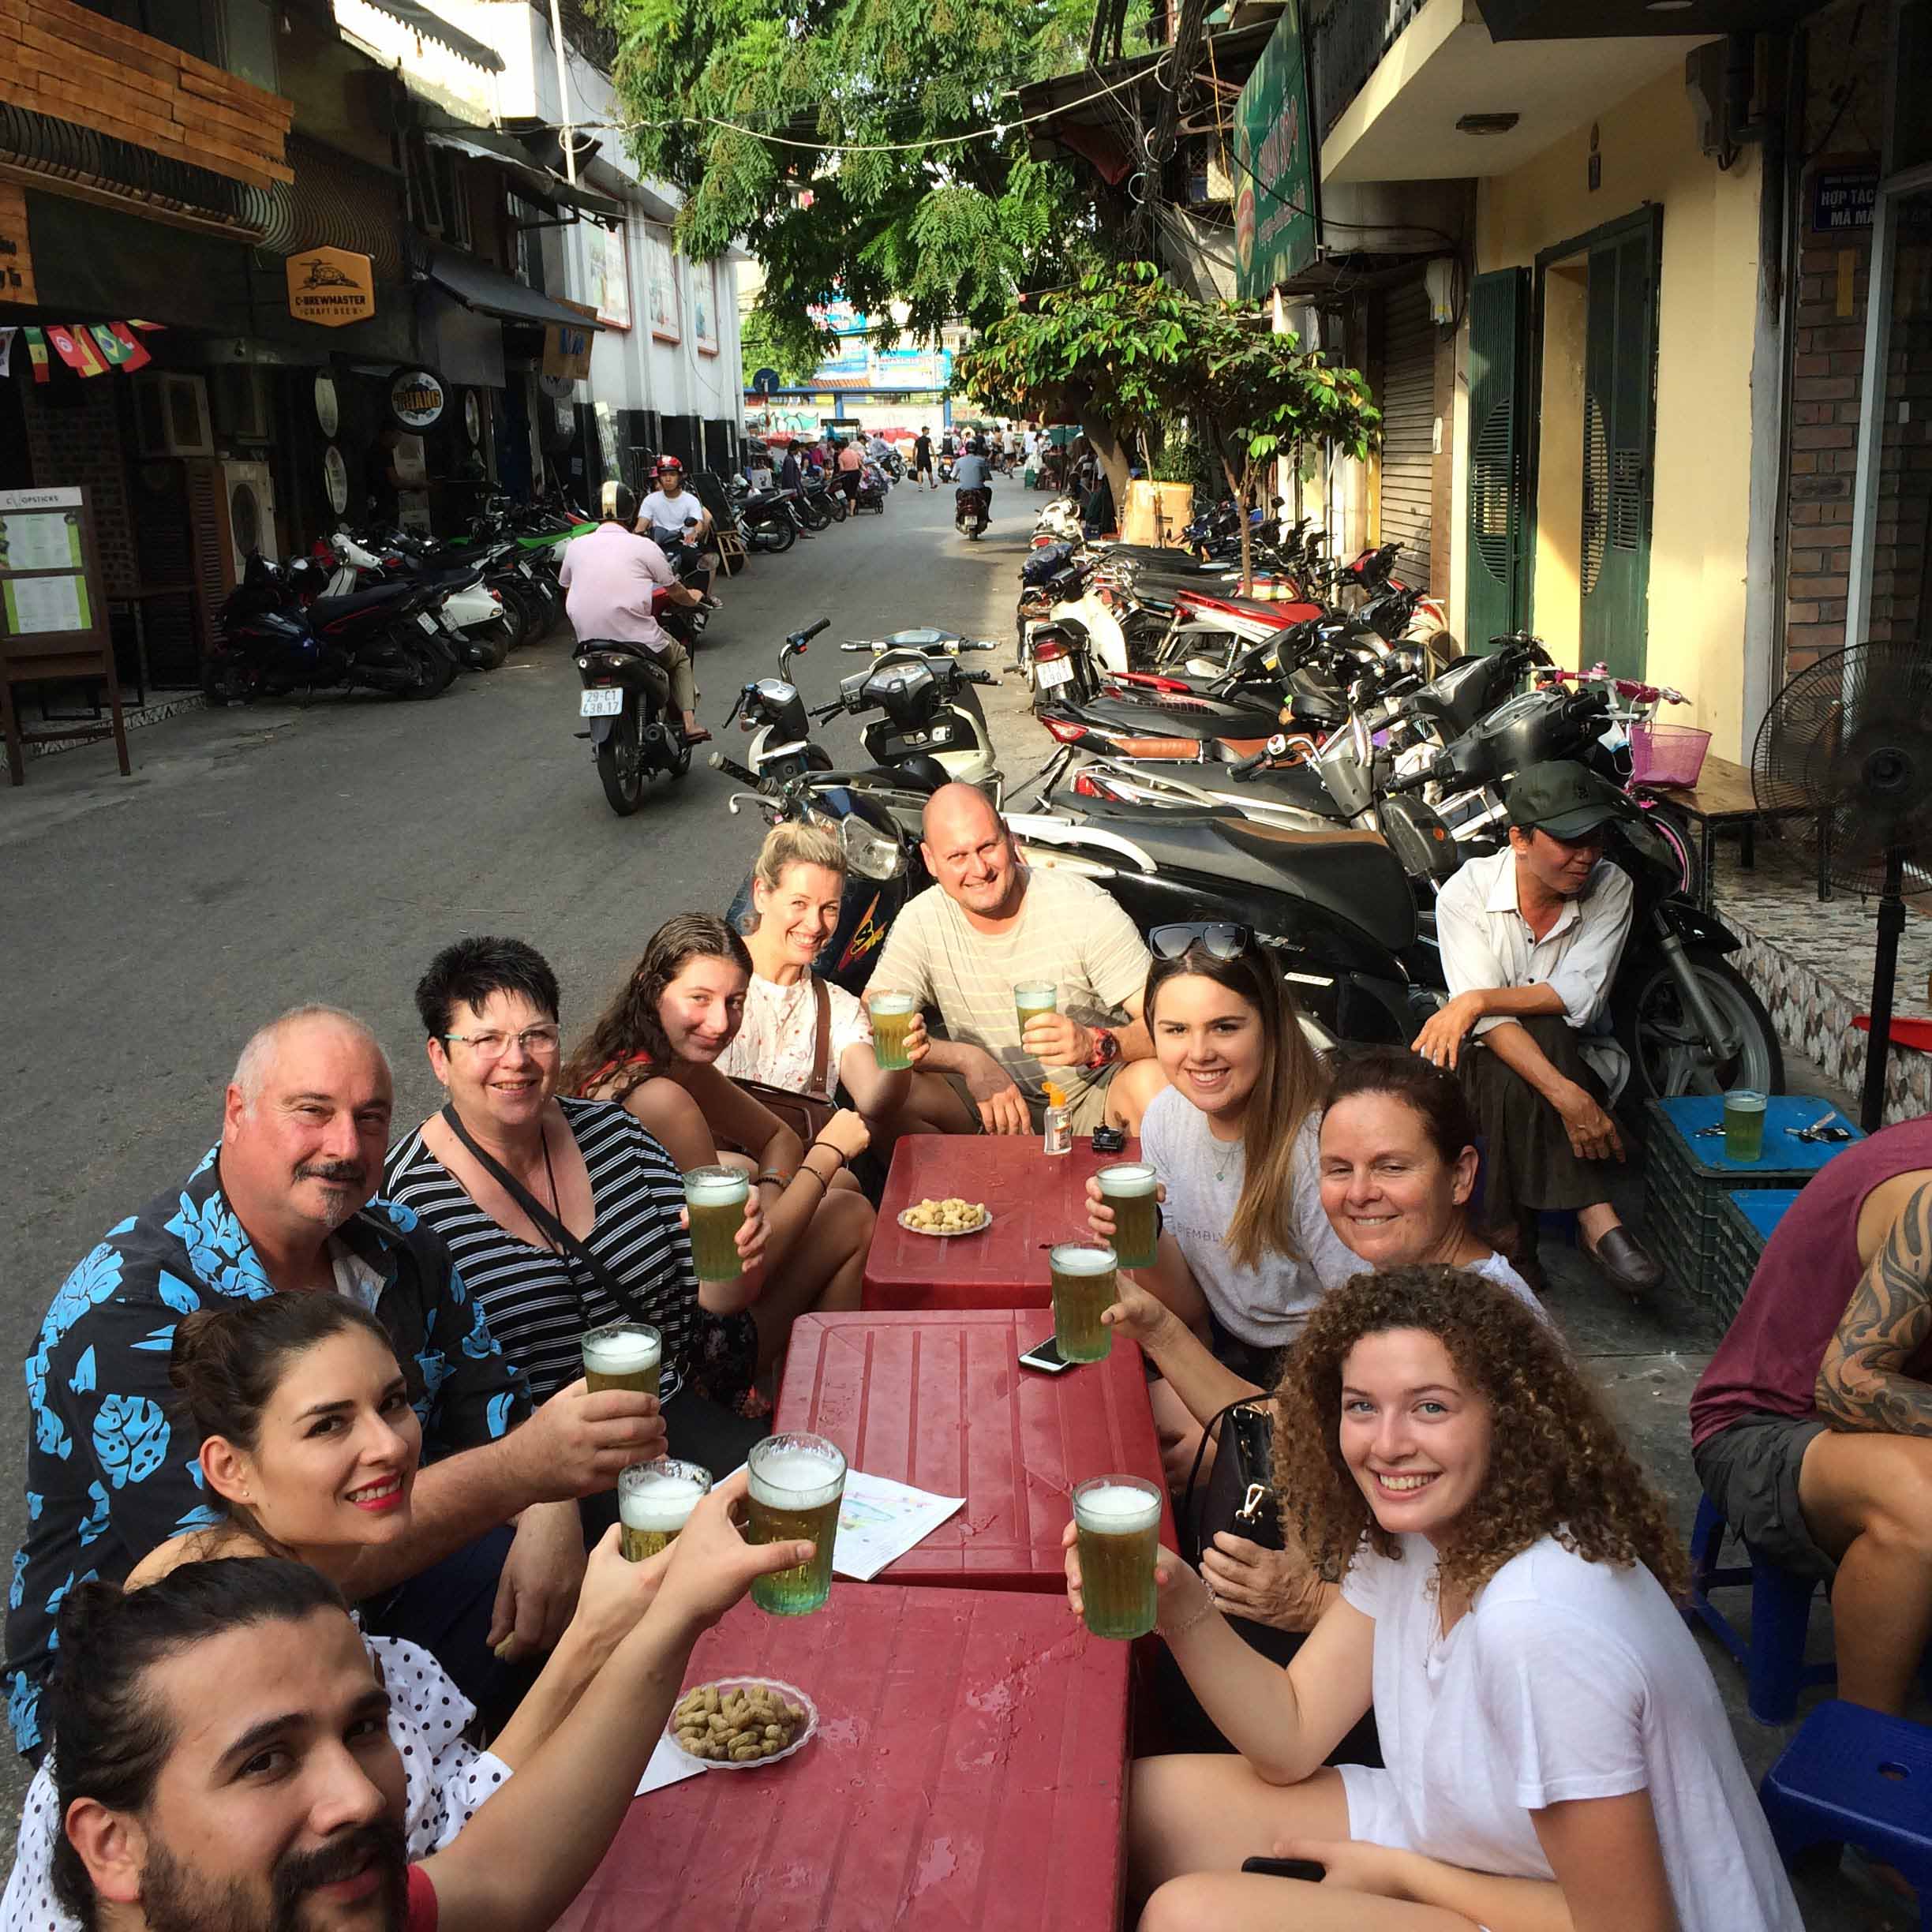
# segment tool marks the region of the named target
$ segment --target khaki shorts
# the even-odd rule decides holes
[[[1693,1462],[1701,1485],[1732,1530],[1770,1561],[1801,1574],[1832,1578],[1837,1563],[1813,1541],[1798,1500],[1800,1467],[1807,1447],[1829,1425],[1817,1417],[1795,1419],[1759,1411],[1739,1418],[1693,1450]]]

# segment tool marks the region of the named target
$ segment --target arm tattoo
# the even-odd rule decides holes
[[[1819,1413],[1837,1429],[1932,1436],[1932,1383],[1911,1378],[1904,1372],[1932,1336],[1932,1182],[1916,1190],[1853,1292],[1821,1364],[1814,1395]]]

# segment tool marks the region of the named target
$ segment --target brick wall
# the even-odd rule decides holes
[[[1792,366],[1785,594],[1787,677],[1846,642],[1844,631],[1870,259],[1869,230],[1804,248],[1801,255]],[[1852,313],[1840,314],[1841,257],[1850,256]]]
[[[1928,582],[1928,564],[1932,562],[1932,239],[1908,217],[1898,238],[1880,440],[1869,635],[1874,638],[1906,641],[1932,638],[1932,583]]]
[[[138,585],[124,436],[126,377],[113,370],[85,380],[57,368],[48,386],[23,382],[28,442],[36,486],[82,485],[90,494],[106,594],[117,598],[132,595]],[[62,391],[60,402],[51,400],[57,384]]]

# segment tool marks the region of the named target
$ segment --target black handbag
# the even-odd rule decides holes
[[[662,1413],[676,1454],[710,1470],[719,1478],[732,1472],[745,1461],[751,1445],[769,1433],[769,1422],[750,1421],[690,1387],[680,1385],[663,1399]],[[458,1140],[525,1212],[536,1227],[556,1245],[567,1264],[582,1264],[610,1300],[632,1319],[651,1326],[628,1284],[620,1280],[570,1229],[477,1143],[463,1125],[451,1104],[440,1115]]]
[[[1242,1398],[1222,1409],[1204,1428],[1185,1494],[1180,1529],[1185,1546],[1181,1553],[1196,1567],[1215,1534],[1228,1530],[1263,1548],[1277,1551],[1283,1548],[1279,1516],[1271,1485],[1271,1411],[1267,1395]],[[1210,1440],[1217,1442],[1215,1458],[1204,1488],[1200,1483],[1201,1468]]]

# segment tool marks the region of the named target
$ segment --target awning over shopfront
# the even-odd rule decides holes
[[[520,197],[556,211],[569,207],[591,218],[609,223],[622,223],[626,212],[623,203],[579,183],[573,184],[560,174],[534,160],[514,137],[487,129],[429,127],[423,131],[426,142],[497,166],[514,180]]]
[[[579,309],[567,306],[493,268],[455,251],[432,246],[424,267],[429,279],[469,309],[507,321],[541,325],[558,324],[582,330],[601,330],[604,325]]]
[[[424,37],[435,40],[466,62],[492,73],[504,71],[504,62],[493,50],[412,0],[368,0],[369,3]]]

